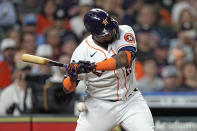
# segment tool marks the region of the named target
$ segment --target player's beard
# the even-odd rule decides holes
[[[106,44],[110,44],[114,42],[116,39],[117,41],[117,29],[116,29],[112,32],[112,36],[110,40],[106,40],[105,42]]]
[[[101,46],[105,48],[107,48],[109,44],[112,44],[116,39],[117,41],[117,30],[116,30],[112,32],[112,37],[111,35],[110,39],[105,39],[99,40],[93,37],[94,41],[96,41],[96,43],[97,43]]]

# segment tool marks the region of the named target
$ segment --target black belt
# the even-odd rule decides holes
[[[106,101],[114,102],[121,101],[119,100],[108,100]],[[133,92],[137,92],[138,90],[136,87],[133,91]],[[131,95],[130,93],[128,97],[129,97],[133,94],[131,92]]]

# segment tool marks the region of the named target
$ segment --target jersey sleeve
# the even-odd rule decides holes
[[[132,28],[129,26],[124,25],[121,29],[120,34],[120,38],[118,42],[116,47],[117,49],[116,48],[117,53],[121,51],[128,51],[134,53],[132,54],[136,54],[137,50],[137,46],[135,34]]]
[[[88,49],[85,39],[84,39],[74,51],[71,58],[71,63],[73,61],[77,62],[81,60],[82,61],[88,61],[88,56],[87,58],[88,54]]]
[[[86,61],[87,59],[86,55],[87,57],[86,52],[87,52],[86,47],[85,48],[83,41],[75,50],[72,55],[70,63],[73,62],[77,62],[81,60]],[[78,74],[78,80],[84,80],[86,76],[86,74]]]

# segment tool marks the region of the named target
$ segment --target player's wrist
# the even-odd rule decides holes
[[[67,77],[63,80],[63,84],[64,90],[66,93],[70,93],[74,91],[76,87],[76,81],[72,81],[70,77],[69,76]]]

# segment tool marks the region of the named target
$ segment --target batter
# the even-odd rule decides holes
[[[78,80],[85,80],[87,88],[86,93],[87,93],[87,97],[85,101],[87,112],[81,112],[77,124],[76,131],[108,131],[119,124],[127,131],[154,131],[153,119],[150,110],[140,92],[136,87],[135,70],[135,55],[137,51],[137,45],[134,31],[130,26],[124,25],[118,25],[117,21],[110,17],[108,13],[100,9],[96,8],[89,11],[84,17],[84,23],[87,30],[92,34],[84,39],[74,52],[72,56],[71,64],[67,66],[68,77],[63,82],[64,88],[66,92],[71,92],[75,90]],[[87,61],[85,63],[79,61]]]

